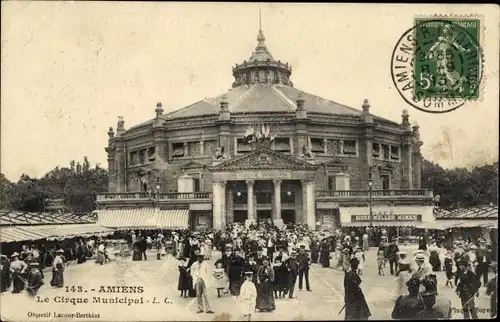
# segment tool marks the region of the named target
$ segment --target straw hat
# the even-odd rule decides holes
[[[425,260],[425,256],[421,254],[419,254],[415,257],[415,261],[420,262],[424,262]]]
[[[11,256],[11,258],[18,257],[19,255],[19,253],[18,252],[14,252]]]

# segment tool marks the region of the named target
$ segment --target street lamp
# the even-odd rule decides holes
[[[370,226],[372,229],[373,225],[373,220],[372,203],[372,191],[373,181],[370,174],[370,178],[368,183],[369,189],[369,210]]]

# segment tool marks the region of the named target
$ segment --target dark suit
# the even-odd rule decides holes
[[[476,274],[479,279],[481,279],[481,275],[483,278],[483,285],[487,286],[488,282],[488,274],[489,266],[491,262],[491,257],[489,251],[486,249],[478,249],[477,252],[476,259],[478,264],[476,268]]]
[[[397,254],[399,251],[399,247],[395,244],[391,244],[387,247],[386,254],[388,261],[389,259],[390,271],[391,275],[393,275],[397,270],[398,263],[397,258]]]
[[[309,276],[309,272],[310,258],[308,254],[305,250],[301,250],[297,256],[298,265],[299,285],[299,290],[302,290],[303,282],[302,284],[303,278],[304,277],[305,277],[306,287],[307,290],[310,290]]]
[[[286,263],[286,267],[288,271],[288,285],[287,289],[289,297],[289,298],[293,298],[293,294],[295,285],[297,278],[299,267],[299,265],[297,259],[293,258],[289,258],[284,262]]]
[[[458,272],[458,282],[456,291],[461,299],[463,309],[464,319],[470,319],[471,317],[474,319],[478,319],[474,298],[480,287],[481,283],[478,277],[471,271],[467,269],[466,273],[462,271]]]

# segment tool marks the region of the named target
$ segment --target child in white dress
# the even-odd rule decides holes
[[[362,275],[364,267],[365,257],[363,250],[358,246],[357,246],[355,251],[354,256],[359,262],[358,269],[358,274],[361,275]]]
[[[212,251],[212,242],[210,238],[206,238],[205,243],[204,241],[205,253],[205,257],[208,261],[209,260],[211,259]]]
[[[240,293],[238,299],[240,302],[243,317],[248,321],[251,321],[251,314],[255,311],[256,305],[257,292],[255,284],[252,282],[253,274],[252,270],[245,272],[245,280],[241,286]]]
[[[219,297],[223,294],[225,289],[227,289],[228,285],[228,279],[226,274],[222,266],[222,262],[217,262],[215,267],[213,271],[213,275],[215,282],[214,284],[217,290],[218,297]]]

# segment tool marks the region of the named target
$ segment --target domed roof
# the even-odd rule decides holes
[[[211,99],[202,100],[179,110],[168,113],[162,116],[167,119],[181,118],[212,115],[218,115],[220,108],[220,103],[223,96],[227,96],[228,107],[231,114],[258,113],[294,113],[297,106],[295,102],[300,92],[302,94],[308,113],[323,113],[345,115],[361,115],[362,111],[307,93],[303,92],[293,87],[277,84],[255,84],[251,85],[243,85],[232,89],[226,93]]]
[[[219,96],[211,98],[206,98],[183,108],[158,116],[166,120],[215,115],[219,115],[222,97],[227,101],[229,112],[233,114],[274,113],[294,113],[297,108],[296,101],[300,93],[304,101],[304,106],[308,113],[312,113],[353,116],[362,116],[362,111],[294,88],[290,78],[293,69],[289,64],[274,59],[271,53],[265,44],[265,38],[261,28],[257,38],[258,43],[249,60],[235,66],[232,70],[235,81],[228,92]],[[151,120],[130,128],[136,128],[151,124],[155,121]],[[374,116],[378,118],[393,123],[395,122]]]

